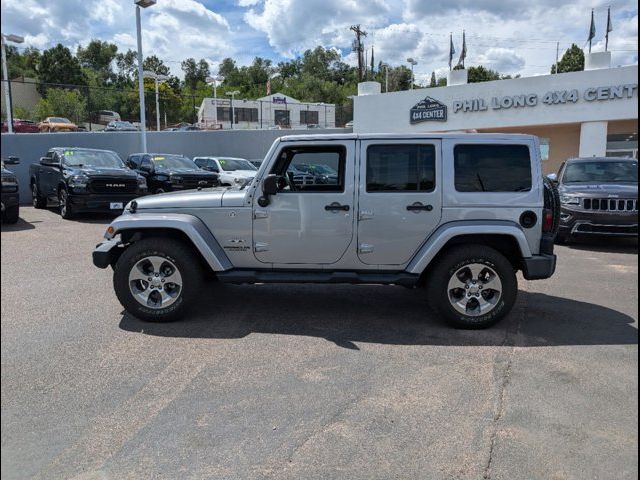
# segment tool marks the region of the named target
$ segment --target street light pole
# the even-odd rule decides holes
[[[145,102],[144,93],[143,57],[142,52],[141,23],[141,8],[146,8],[155,4],[156,0],[134,0],[134,4],[136,5],[136,23],[137,45],[138,75],[140,114],[141,140],[142,153],[147,153],[146,122]]]
[[[10,41],[14,43],[24,43],[24,38],[17,35],[8,35],[0,34],[0,43],[3,74],[3,80],[5,84],[5,104],[7,116],[7,123],[8,133],[13,133],[13,125],[12,102],[10,88],[10,84],[8,74],[8,70],[6,58],[6,51],[5,42]]]
[[[216,130],[217,128],[218,123],[217,108],[217,83],[223,81],[223,78],[219,76],[215,76],[211,77],[207,77],[206,80],[207,83],[211,83],[213,84],[214,92],[214,123]]]
[[[231,92],[228,92],[225,94],[231,96],[231,129],[234,129],[235,115],[234,105],[234,101],[235,95],[239,94],[240,92],[236,90]]]
[[[411,90],[415,89],[414,88],[415,79],[414,74],[414,66],[418,64],[418,62],[414,60],[414,59],[410,57],[411,58],[407,58],[407,62],[411,65]]]
[[[157,131],[160,131],[160,120],[159,97],[159,83],[168,79],[169,77],[164,75],[158,74],[152,71],[143,71],[143,77],[153,78],[155,82],[155,97],[156,117]]]

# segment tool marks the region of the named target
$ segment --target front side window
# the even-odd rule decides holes
[[[366,170],[367,192],[429,192],[435,190],[435,145],[423,145],[393,144],[391,145],[373,145],[367,148],[367,160]]]
[[[346,150],[344,146],[335,146],[304,147],[292,147],[283,149],[271,172],[283,178],[281,191],[322,192],[340,192],[344,191],[345,180]]]
[[[205,166],[207,161],[205,158],[197,157],[195,159],[194,157],[194,162],[197,166],[201,168]]]
[[[459,192],[520,192],[532,190],[532,182],[530,152],[527,145],[465,144],[459,144],[454,149],[455,188]]]
[[[587,162],[581,162],[569,163],[566,168],[562,181],[564,183],[638,183],[638,163],[635,161],[589,161]]]

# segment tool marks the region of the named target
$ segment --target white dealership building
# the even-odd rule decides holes
[[[448,86],[369,95],[364,87],[354,101],[354,131],[365,133],[405,133],[457,131],[524,133],[536,135],[540,138],[545,173],[555,172],[566,158],[578,156],[630,156],[638,158],[638,65],[610,68],[610,52],[600,52],[586,56],[585,71],[468,84],[466,70],[451,71],[448,80]]]
[[[310,126],[316,126],[322,128],[335,128],[335,105],[322,103],[306,103],[280,93],[276,93],[254,100],[235,99],[225,98],[204,98],[198,112],[198,122],[203,128],[220,129],[232,129],[306,128]],[[232,116],[235,120],[232,126]]]

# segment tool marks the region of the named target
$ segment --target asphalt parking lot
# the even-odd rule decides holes
[[[103,233],[109,218],[64,221],[53,211],[25,208],[17,225],[1,227],[2,390],[2,478],[83,479],[171,478],[252,479],[378,478],[463,479],[636,479],[638,474],[638,265],[637,242],[615,241],[587,242],[560,248],[558,272],[550,281],[521,282],[518,302],[512,314],[498,326],[486,331],[452,331],[427,309],[422,291],[388,286],[211,285],[189,320],[170,324],[145,324],[125,314],[113,294],[110,271],[93,268],[89,254]]]

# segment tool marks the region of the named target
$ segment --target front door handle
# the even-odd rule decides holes
[[[417,212],[422,211],[431,211],[433,210],[433,206],[428,204],[429,205],[423,205],[423,204],[419,202],[415,202],[415,203],[406,206],[406,210],[411,211]]]
[[[338,202],[334,202],[328,205],[325,205],[324,209],[327,211],[349,211],[351,206],[347,205],[342,205]]]

